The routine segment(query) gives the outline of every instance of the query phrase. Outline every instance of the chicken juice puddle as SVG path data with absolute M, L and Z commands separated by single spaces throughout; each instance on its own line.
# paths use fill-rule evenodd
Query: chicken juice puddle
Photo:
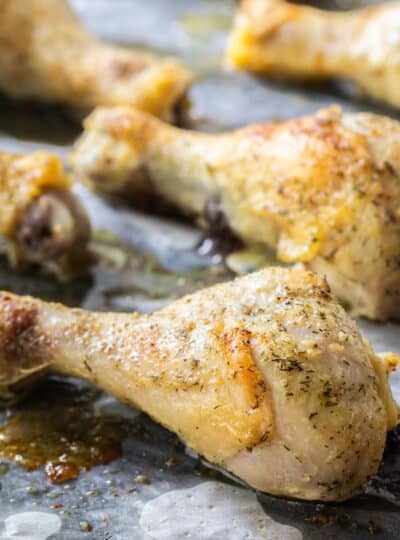
M 0 477 L 8 473 L 10 467 L 9 462 L 13 462 L 30 472 L 42 468 L 46 479 L 53 484 L 60 484 L 77 479 L 80 474 L 100 465 L 107 465 L 123 457 L 123 441 L 129 439 L 142 448 L 143 445 L 158 446 L 161 439 L 166 438 L 168 442 L 167 457 L 161 467 L 172 474 L 188 460 L 195 476 L 232 483 L 231 479 L 196 455 L 188 456 L 184 446 L 175 435 L 148 421 L 147 417 L 136 410 L 120 403 L 116 399 L 86 383 L 74 378 L 49 375 L 44 377 L 32 390 L 28 397 L 0 413 Z M 141 484 L 152 483 L 146 474 L 133 475 L 136 483 Z
M 56 377 L 49 377 L 40 382 L 29 397 L 5 413 L 6 420 L 0 427 L 0 458 L 15 462 L 29 471 L 43 467 L 47 478 L 54 484 L 76 479 L 82 470 L 89 470 L 95 466 L 108 464 L 122 456 L 122 441 L 135 427 L 133 422 L 117 415 L 96 410 L 96 402 L 102 393 L 85 384 Z

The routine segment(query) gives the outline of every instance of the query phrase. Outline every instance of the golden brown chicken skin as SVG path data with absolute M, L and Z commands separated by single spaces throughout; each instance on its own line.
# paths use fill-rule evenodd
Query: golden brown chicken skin
M 398 414 L 388 386 L 385 362 L 374 355 L 368 343 L 362 339 L 355 324 L 332 296 L 325 281 L 306 271 L 276 268 L 264 270 L 190 295 L 151 315 L 93 313 L 0 292 L 0 385 L 3 389 L 30 374 L 48 368 L 52 370 L 85 378 L 147 413 L 180 436 L 188 445 L 211 461 L 229 470 L 256 488 L 275 494 L 305 499 L 337 500 L 351 497 L 377 469 L 382 455 L 387 431 L 397 423 Z
M 350 114 L 333 107 L 310 116 L 289 121 L 255 125 L 229 133 L 217 134 L 201 134 L 174 128 L 144 114 L 122 108 L 97 110 L 86 120 L 84 134 L 77 143 L 70 160 L 77 177 L 85 179 L 97 190 L 104 193 L 129 192 L 133 198 L 145 192 L 156 193 L 192 214 L 203 215 L 210 202 L 216 203 L 233 231 L 248 244 L 274 248 L 280 261 L 291 264 L 299 262 L 327 277 L 335 293 L 358 313 L 374 319 L 399 318 L 400 312 L 400 123 L 385 117 L 366 113 Z
M 83 263 L 90 234 L 90 226 L 86 212 L 70 190 L 71 182 L 64 171 L 59 158 L 47 152 L 38 152 L 28 155 L 12 154 L 0 151 L 0 236 L 6 241 L 5 248 L 13 266 L 29 263 L 34 263 L 55 271 L 61 275 L 84 270 L 74 267 L 80 259 Z
M 93 37 L 82 27 L 65 0 L 0 0 L 0 90 L 12 98 L 62 104 L 85 113 L 98 105 L 131 105 L 167 120 L 172 120 L 175 105 L 186 91 L 192 77 L 189 71 L 178 61 L 172 58 L 162 58 L 146 53 L 107 44 Z
M 244 0 L 238 9 L 227 52 L 227 62 L 238 68 L 261 74 L 268 74 L 301 79 L 321 79 L 335 77 L 346 78 L 356 83 L 366 94 L 400 108 L 400 1 L 386 2 L 379 5 L 345 12 L 324 11 L 310 6 L 294 5 L 283 0 Z

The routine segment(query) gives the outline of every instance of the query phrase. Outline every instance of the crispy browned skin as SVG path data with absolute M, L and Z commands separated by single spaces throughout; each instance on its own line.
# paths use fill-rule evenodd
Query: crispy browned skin
M 342 77 L 354 81 L 366 94 L 400 108 L 400 2 L 385 2 L 380 5 L 344 12 L 328 12 L 311 7 L 291 4 L 282 0 L 244 0 L 239 7 L 227 52 L 227 59 L 230 64 L 238 68 L 261 74 L 268 74 L 305 79 L 317 79 L 335 77 Z
M 60 158 L 46 152 L 38 152 L 28 155 L 12 154 L 0 151 L 0 236 L 6 240 L 6 249 L 12 264 L 36 263 L 65 275 L 75 270 L 71 267 L 78 262 L 78 258 L 83 262 L 84 255 L 90 235 L 90 226 L 86 213 L 78 201 L 70 191 L 71 182 L 64 171 Z
M 276 268 L 262 271 L 188 296 L 151 315 L 93 313 L 0 292 L 0 387 L 5 388 L 30 374 L 47 368 L 85 378 L 146 412 L 180 436 L 190 447 L 239 476 L 256 488 L 276 494 L 308 499 L 337 500 L 352 496 L 372 473 L 376 472 L 382 455 L 387 430 L 398 422 L 397 408 L 391 396 L 384 364 L 361 337 L 355 324 L 331 296 L 327 283 L 309 272 Z
M 400 123 L 385 117 L 366 113 L 356 114 L 342 113 L 337 107 L 323 110 L 314 115 L 285 122 L 255 125 L 229 133 L 216 135 L 196 133 L 174 128 L 141 113 L 122 108 L 97 110 L 85 121 L 85 132 L 76 145 L 71 160 L 76 176 L 87 180 L 96 190 L 106 193 L 129 192 L 133 198 L 144 191 L 157 193 L 190 213 L 202 215 L 210 200 L 219 199 L 219 207 L 233 231 L 248 244 L 259 244 L 276 249 L 279 260 L 288 263 L 301 262 L 327 277 L 336 294 L 358 313 L 371 318 L 400 317 Z
M 0 0 L 0 90 L 15 99 L 31 99 L 43 102 L 58 103 L 86 112 L 98 105 L 131 105 L 167 120 L 172 120 L 174 106 L 185 92 L 192 79 L 191 73 L 178 61 L 172 58 L 161 58 L 151 54 L 106 44 L 92 36 L 81 26 L 65 0 Z

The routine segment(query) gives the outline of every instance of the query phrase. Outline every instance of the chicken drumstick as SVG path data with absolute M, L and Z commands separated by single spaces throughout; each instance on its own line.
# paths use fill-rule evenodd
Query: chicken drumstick
M 400 316 L 400 123 L 385 117 L 366 113 L 350 114 L 333 107 L 308 117 L 283 122 L 255 125 L 229 133 L 217 134 L 203 134 L 174 128 L 144 114 L 124 108 L 96 110 L 85 122 L 85 132 L 76 145 L 71 158 L 71 164 L 78 178 L 86 178 L 95 189 L 104 193 L 130 193 L 133 198 L 145 193 L 154 192 L 192 214 L 223 215 L 232 230 L 248 244 L 257 244 L 277 250 L 278 260 L 287 263 L 302 262 L 322 275 L 326 275 L 335 293 L 359 314 L 378 319 Z
M 43 102 L 58 103 L 86 112 L 98 105 L 131 105 L 168 120 L 172 119 L 175 105 L 185 92 L 192 79 L 190 72 L 177 60 L 170 58 L 163 59 L 151 54 L 131 49 L 125 49 L 102 42 L 91 35 L 82 27 L 65 0 L 0 0 L 0 90 L 15 99 L 30 99 Z
M 325 281 L 304 270 L 275 268 L 248 275 L 229 283 L 221 284 L 186 297 L 151 315 L 93 313 L 0 292 L 0 387 L 6 388 L 30 374 L 47 368 L 87 379 L 144 411 L 180 436 L 188 445 L 211 461 L 229 470 L 256 488 L 275 494 L 305 499 L 338 500 L 347 498 L 356 493 L 369 476 L 376 472 L 382 455 L 387 431 L 398 422 L 397 408 L 391 396 L 384 364 L 361 337 L 355 324 L 332 297 Z
M 342 77 L 354 81 L 366 94 L 400 108 L 400 1 L 394 1 L 346 12 L 325 11 L 312 7 L 292 4 L 283 0 L 244 0 L 239 8 L 228 48 L 227 57 L 229 63 L 238 68 L 261 74 L 277 75 L 301 79 L 321 79 L 335 77 Z

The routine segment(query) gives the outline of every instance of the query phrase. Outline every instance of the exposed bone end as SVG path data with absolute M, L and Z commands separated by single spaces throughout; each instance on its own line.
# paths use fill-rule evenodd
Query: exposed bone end
M 81 268 L 72 269 L 71 261 L 84 261 L 91 232 L 90 225 L 86 212 L 75 196 L 67 191 L 54 190 L 45 193 L 38 197 L 25 211 L 20 220 L 13 239 L 14 243 L 15 261 L 21 263 L 31 263 L 43 265 L 60 266 L 60 271 L 66 270 L 68 272 L 72 270 L 82 272 Z

